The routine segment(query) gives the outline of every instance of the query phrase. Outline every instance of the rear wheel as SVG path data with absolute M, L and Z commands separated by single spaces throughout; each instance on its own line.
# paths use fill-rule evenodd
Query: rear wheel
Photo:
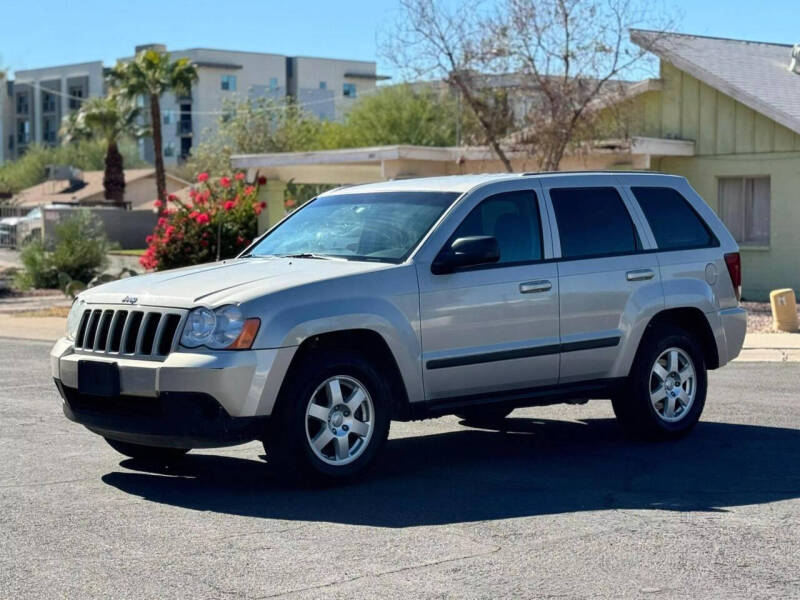
M 481 406 L 464 409 L 455 415 L 464 420 L 467 425 L 475 426 L 490 425 L 495 425 L 504 420 L 513 410 L 512 408 L 493 406 Z
M 624 389 L 612 398 L 612 404 L 619 423 L 628 433 L 636 436 L 660 439 L 676 438 L 687 434 L 698 422 L 704 406 L 707 388 L 707 373 L 703 355 L 697 343 L 686 331 L 673 326 L 658 326 L 648 332 L 642 342 Z
M 124 455 L 132 458 L 156 462 L 157 461 L 166 463 L 173 462 L 177 460 L 187 453 L 190 449 L 163 447 L 158 447 L 142 445 L 105 438 L 108 444 L 118 452 Z
M 281 395 L 264 443 L 269 461 L 285 473 L 319 481 L 335 481 L 350 478 L 364 471 L 371 463 L 388 437 L 392 395 L 385 380 L 365 357 L 347 350 L 321 350 L 304 358 L 297 370 L 292 373 L 290 383 Z

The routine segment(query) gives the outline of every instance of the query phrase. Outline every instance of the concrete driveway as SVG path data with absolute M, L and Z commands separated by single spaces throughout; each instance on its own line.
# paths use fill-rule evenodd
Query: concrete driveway
M 514 411 L 505 432 L 469 429 L 453 418 L 393 425 L 390 442 L 374 473 L 363 482 L 341 488 L 305 489 L 286 485 L 272 476 L 258 444 L 211 452 L 192 452 L 175 468 L 155 470 L 116 454 L 99 438 L 63 418 L 47 365 L 48 343 L 2 340 L 0 359 L 0 597 L 235 598 L 515 597 L 700 598 L 797 597 L 800 593 L 800 397 L 800 364 L 737 363 L 710 375 L 710 393 L 703 421 L 689 438 L 675 443 L 633 443 L 620 436 L 607 402 Z

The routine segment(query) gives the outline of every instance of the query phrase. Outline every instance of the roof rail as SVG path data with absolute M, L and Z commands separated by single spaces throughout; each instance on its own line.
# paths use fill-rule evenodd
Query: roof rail
M 555 175 L 586 174 L 624 174 L 649 175 L 678 176 L 673 174 L 654 171 L 640 170 L 587 170 L 565 171 L 553 171 L 525 172 L 520 175 L 522 176 Z

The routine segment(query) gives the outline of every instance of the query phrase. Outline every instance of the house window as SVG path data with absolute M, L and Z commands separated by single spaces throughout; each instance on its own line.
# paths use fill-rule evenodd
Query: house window
M 164 112 L 163 118 L 163 122 L 165 125 L 169 125 L 172 121 L 172 111 L 168 110 Z
M 327 82 L 325 81 L 320 81 L 319 84 L 319 89 L 322 90 L 326 90 L 327 88 Z
M 175 154 L 175 146 L 173 142 L 168 142 L 164 147 L 164 151 L 163 153 L 165 157 L 173 157 Z
M 269 87 L 270 91 L 274 91 L 278 89 L 278 79 L 275 77 L 271 77 L 269 81 Z
M 343 83 L 343 97 L 356 98 L 356 88 L 355 84 L 351 83 Z
M 221 89 L 227 91 L 236 91 L 236 75 L 221 75 Z
M 718 180 L 719 215 L 737 242 L 743 245 L 770 245 L 770 177 L 725 177 Z

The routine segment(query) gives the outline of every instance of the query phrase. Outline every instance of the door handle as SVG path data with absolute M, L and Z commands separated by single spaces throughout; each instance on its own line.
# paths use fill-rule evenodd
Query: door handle
M 652 279 L 655 275 L 654 271 L 650 269 L 639 269 L 626 272 L 626 277 L 628 281 L 642 281 Z
M 538 280 L 536 281 L 527 282 L 519 284 L 519 291 L 524 294 L 531 293 L 535 293 L 544 292 L 548 291 L 552 289 L 552 285 L 551 281 L 547 280 Z

